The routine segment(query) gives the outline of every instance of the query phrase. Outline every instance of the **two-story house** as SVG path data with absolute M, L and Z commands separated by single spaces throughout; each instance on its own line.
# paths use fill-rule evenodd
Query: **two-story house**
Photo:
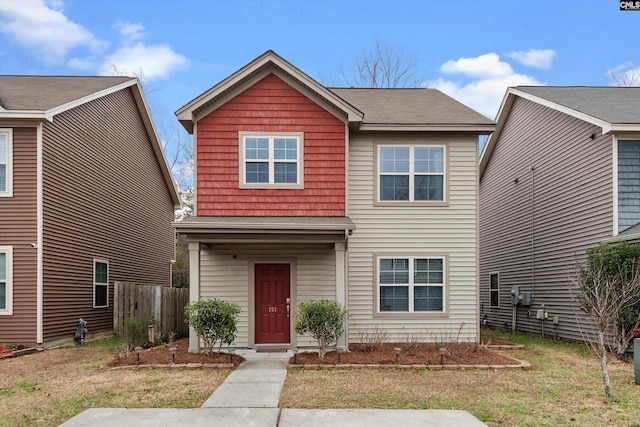
M 121 77 L 6 76 L 0 76 L 0 344 L 53 344 L 72 339 L 80 317 L 87 321 L 90 334 L 109 333 L 113 330 L 113 281 L 120 281 L 159 285 L 170 285 L 171 260 L 174 256 L 174 236 L 171 224 L 175 207 L 181 204 L 137 78 Z
M 196 166 L 195 216 L 174 224 L 189 240 L 191 301 L 214 297 L 238 303 L 242 309 L 236 346 L 245 347 L 267 345 L 288 347 L 313 345 L 309 338 L 296 335 L 294 325 L 297 305 L 305 301 L 324 298 L 338 301 L 350 311 L 343 342 L 354 342 L 376 329 L 387 333 L 390 340 L 400 341 L 418 333 L 428 340 L 436 333 L 453 333 L 462 325 L 461 340 L 478 340 L 478 182 L 477 177 L 478 135 L 493 132 L 494 122 L 434 89 L 379 89 L 327 88 L 269 50 L 178 110 L 175 114 L 188 132 L 194 135 Z M 198 338 L 191 332 L 190 351 L 199 351 Z
M 610 87 L 527 87 L 508 88 L 497 117 L 496 130 L 489 138 L 480 160 L 480 277 L 482 314 L 488 324 L 582 341 L 593 328 L 581 314 L 575 302 L 571 276 L 575 274 L 576 263 L 584 259 L 587 249 L 600 243 L 626 240 L 632 242 L 640 242 L 640 88 Z M 518 298 L 512 298 L 512 291 L 517 288 Z

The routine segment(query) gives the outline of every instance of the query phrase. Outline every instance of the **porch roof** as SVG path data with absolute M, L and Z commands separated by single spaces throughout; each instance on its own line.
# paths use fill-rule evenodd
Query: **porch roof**
M 315 243 L 344 242 L 356 227 L 349 217 L 190 217 L 173 223 L 177 232 L 187 235 L 187 239 L 191 241 L 212 242 L 289 241 L 303 243 Z

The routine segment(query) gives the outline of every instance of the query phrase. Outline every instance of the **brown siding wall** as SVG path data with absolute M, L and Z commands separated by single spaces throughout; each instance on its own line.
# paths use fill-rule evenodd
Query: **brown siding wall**
M 36 273 L 37 251 L 29 245 L 37 241 L 37 183 L 36 174 L 37 152 L 37 132 L 35 127 L 29 128 L 13 128 L 13 198 L 0 198 L 0 246 L 13 246 L 13 316 L 0 316 L 0 343 L 35 343 L 37 338 L 36 323 Z
M 581 329 L 588 330 L 589 324 L 578 326 L 576 319 L 577 308 L 570 293 L 570 275 L 574 270 L 576 261 L 585 257 L 585 249 L 612 235 L 613 224 L 612 201 L 612 137 L 602 136 L 591 139 L 592 133 L 601 134 L 598 127 L 518 97 L 480 182 L 480 298 L 489 324 L 511 328 L 512 314 L 510 291 L 511 286 L 520 286 L 520 292 L 533 290 L 531 276 L 532 198 L 530 165 L 535 165 L 534 229 L 535 299 L 532 307 L 517 306 L 517 329 L 538 333 L 542 332 L 542 322 L 536 319 L 535 312 L 544 305 L 550 319 L 544 322 L 545 334 L 555 334 L 552 317 L 559 316 L 558 336 L 578 340 L 582 339 Z M 499 273 L 500 287 L 500 308 L 489 308 L 489 277 L 490 273 Z
M 54 123 L 47 123 L 44 130 L 44 207 L 44 281 L 44 340 L 71 337 L 80 316 L 88 321 L 89 332 L 112 331 L 113 295 L 113 281 L 121 281 L 168 286 L 170 279 L 170 261 L 173 255 L 173 235 L 170 223 L 173 218 L 173 204 L 131 92 L 126 89 L 91 102 L 56 116 Z M 93 308 L 93 259 L 109 260 L 109 308 Z

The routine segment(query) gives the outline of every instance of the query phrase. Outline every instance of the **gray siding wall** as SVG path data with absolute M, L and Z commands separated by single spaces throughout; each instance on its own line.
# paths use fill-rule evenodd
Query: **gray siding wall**
M 72 336 L 80 316 L 87 320 L 89 332 L 111 331 L 113 322 L 113 281 L 120 281 L 159 285 L 170 285 L 170 261 L 173 256 L 173 232 L 170 224 L 173 218 L 173 204 L 131 91 L 126 89 L 78 107 L 56 116 L 54 122 L 45 124 L 43 155 L 44 275 L 44 341 Z M 93 308 L 93 258 L 109 261 L 109 308 Z
M 293 327 L 293 319 L 295 319 L 295 307 L 301 303 L 313 299 L 336 299 L 335 273 L 335 251 L 333 245 L 314 246 L 304 245 L 285 245 L 281 244 L 261 245 L 256 244 L 239 246 L 227 245 L 214 245 L 201 251 L 200 280 L 200 297 L 205 299 L 218 298 L 239 304 L 241 308 L 238 326 L 238 334 L 235 342 L 238 347 L 247 347 L 249 342 L 249 312 L 255 308 L 249 306 L 249 294 L 254 288 L 255 284 L 250 282 L 250 260 L 267 263 L 276 260 L 293 260 L 297 273 L 291 284 L 292 305 L 291 309 L 292 329 L 292 338 L 295 333 Z M 301 347 L 318 345 L 307 336 L 296 335 L 297 345 Z
M 390 340 L 399 341 L 418 335 L 428 341 L 436 341 L 444 335 L 456 334 L 459 326 L 464 323 L 461 334 L 461 340 L 474 341 L 478 340 L 477 279 L 477 205 L 478 201 L 477 168 L 477 136 L 458 134 L 374 135 L 351 135 L 349 153 L 349 215 L 357 228 L 349 239 L 348 256 L 348 286 L 349 340 L 357 343 L 362 334 L 370 332 L 376 327 L 386 331 Z M 375 143 L 444 144 L 448 146 L 448 178 L 449 206 L 414 207 L 408 206 L 374 206 L 376 173 L 374 162 Z M 395 317 L 376 317 L 374 292 L 377 283 L 374 273 L 375 254 L 418 255 L 445 254 L 448 262 L 446 290 L 449 311 L 447 315 L 434 314 L 427 318 L 423 315 L 400 314 Z
M 37 241 L 37 136 L 35 127 L 13 129 L 13 198 L 0 197 L 0 246 L 13 246 L 13 315 L 0 316 L 0 343 L 12 343 L 35 344 L 37 339 L 36 323 L 37 261 L 37 251 L 29 245 Z M 0 122 L 0 127 L 5 127 Z
M 482 309 L 490 325 L 511 328 L 512 310 L 509 291 L 512 286 L 519 286 L 521 292 L 533 291 L 532 274 L 532 214 L 534 218 L 534 238 L 535 300 L 531 307 L 517 306 L 517 329 L 537 333 L 542 331 L 542 322 L 535 319 L 535 311 L 544 305 L 550 319 L 544 323 L 545 333 L 554 334 L 552 316 L 559 316 L 558 335 L 570 339 L 582 340 L 581 328 L 587 332 L 590 328 L 589 324 L 578 326 L 576 319 L 577 310 L 570 291 L 570 276 L 574 270 L 576 261 L 584 258 L 586 248 L 596 245 L 603 239 L 612 236 L 613 227 L 612 172 L 612 136 L 599 136 L 592 140 L 591 134 L 600 135 L 600 129 L 596 126 L 526 100 L 517 98 L 480 183 L 480 294 Z M 500 308 L 489 308 L 489 281 L 491 273 L 499 273 L 500 285 Z M 532 211 L 532 175 L 529 165 L 535 165 L 534 213 Z
M 618 213 L 619 217 L 618 228 L 618 232 L 621 232 L 639 223 L 640 223 L 640 140 L 618 140 Z

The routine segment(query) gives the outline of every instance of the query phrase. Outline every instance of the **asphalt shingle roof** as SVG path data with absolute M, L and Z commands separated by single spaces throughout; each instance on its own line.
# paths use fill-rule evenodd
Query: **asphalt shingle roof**
M 0 77 L 0 107 L 9 110 L 46 111 L 103 90 L 131 80 L 131 77 L 105 77 L 83 76 L 25 76 L 4 75 Z
M 493 121 L 452 98 L 437 90 L 420 88 L 416 89 L 346 88 L 330 88 L 328 89 L 364 113 L 363 124 L 422 124 L 426 125 L 437 124 L 456 124 L 469 125 L 483 124 L 492 125 Z
M 519 86 L 515 89 L 547 100 L 605 121 L 612 124 L 640 124 L 640 87 L 564 87 L 542 86 Z

